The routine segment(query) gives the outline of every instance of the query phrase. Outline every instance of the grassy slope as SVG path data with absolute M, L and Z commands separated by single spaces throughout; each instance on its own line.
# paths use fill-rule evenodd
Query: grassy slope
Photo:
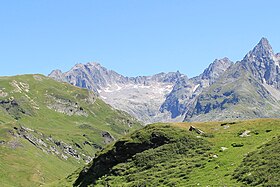
M 259 147 L 259 149 L 247 155 L 240 166 L 235 170 L 234 178 L 242 182 L 247 185 L 254 186 L 279 186 L 280 182 L 280 156 L 279 158 L 280 150 L 280 137 L 278 136 L 266 144 Z
M 82 146 L 82 153 L 93 156 L 97 150 L 88 145 L 83 145 L 83 141 L 89 141 L 101 146 L 105 146 L 104 140 L 101 135 L 101 132 L 106 131 L 110 133 L 113 137 L 118 138 L 122 135 L 141 126 L 137 121 L 125 113 L 113 109 L 95 96 L 87 90 L 78 88 L 65 83 L 60 83 L 41 75 L 23 75 L 12 77 L 0 77 L 0 89 L 9 95 L 0 97 L 1 101 L 13 98 L 17 101 L 21 109 L 25 110 L 25 114 L 17 113 L 16 109 L 9 113 L 2 107 L 0 107 L 0 140 L 5 141 L 5 144 L 0 145 L 0 180 L 2 186 L 34 186 L 47 183 L 67 175 L 85 163 L 82 161 L 77 162 L 73 157 L 66 160 L 57 157 L 43 152 L 24 139 L 11 136 L 8 131 L 21 125 L 37 131 L 73 146 L 77 143 Z M 47 95 L 52 95 L 59 98 L 68 99 L 79 104 L 89 115 L 87 117 L 74 115 L 70 116 L 60 113 L 48 108 L 45 104 L 49 102 Z M 20 90 L 20 92 L 16 91 L 16 87 L 12 85 L 12 81 L 17 81 L 17 85 L 21 82 L 29 85 L 29 91 Z M 10 146 L 10 142 L 16 142 L 19 146 L 14 149 Z M 21 117 L 16 121 L 15 116 Z
M 256 120 L 253 120 L 237 122 L 236 124 L 229 124 L 227 129 L 227 125 L 221 126 L 221 123 L 199 123 L 191 124 L 209 133 L 214 135 L 214 137 L 206 139 L 214 145 L 212 149 L 213 152 L 218 155 L 218 159 L 214 159 L 210 162 L 203 168 L 198 170 L 194 170 L 189 178 L 191 179 L 187 184 L 191 186 L 199 183 L 202 186 L 238 186 L 240 185 L 237 181 L 232 179 L 232 175 L 237 167 L 240 165 L 246 155 L 251 152 L 256 150 L 260 146 L 266 143 L 272 139 L 280 134 L 280 120 L 276 119 L 260 119 Z M 238 135 L 246 130 L 250 130 L 251 132 L 248 137 L 241 137 Z M 245 146 L 239 147 L 233 147 L 232 144 L 234 143 L 242 144 Z M 221 147 L 229 148 L 224 151 L 221 151 Z M 184 127 L 190 124 L 177 124 Z M 267 130 L 272 130 L 268 133 Z
M 84 177 L 85 181 L 91 181 L 91 185 L 95 182 L 97 186 L 103 186 L 106 184 L 113 186 L 205 186 L 241 186 L 243 182 L 239 182 L 232 177 L 237 171 L 243 160 L 248 154 L 257 150 L 262 145 L 270 141 L 280 134 L 280 120 L 272 119 L 258 119 L 253 120 L 237 122 L 233 124 L 227 124 L 221 125 L 221 122 L 201 123 L 180 123 L 167 125 L 165 124 L 156 124 L 145 128 L 140 131 L 140 142 L 150 141 L 152 132 L 156 132 L 163 131 L 166 137 L 173 139 L 178 143 L 170 142 L 163 145 L 142 151 L 114 166 L 107 174 L 95 181 L 95 177 L 92 174 L 96 167 L 91 167 L 88 172 L 80 173 L 80 176 Z M 188 132 L 190 124 L 204 131 L 207 135 L 198 138 L 194 132 Z M 61 181 L 58 185 L 65 186 L 71 186 L 78 175 L 75 173 L 66 180 Z M 100 153 L 100 158 L 114 150 L 118 150 L 117 143 L 115 145 Z M 134 138 L 137 133 L 133 133 L 132 136 L 126 138 L 128 142 L 139 143 L 139 138 Z M 181 137 L 187 137 L 191 142 L 195 140 L 198 143 L 193 143 L 189 146 Z M 243 137 L 239 136 L 246 130 L 250 130 L 249 136 Z M 274 148 L 274 156 L 279 156 L 278 150 Z M 269 153 L 262 156 L 269 158 L 273 155 Z M 244 146 L 238 147 L 232 147 L 234 143 Z M 269 165 L 264 165 L 265 169 L 269 169 Z M 100 162 L 100 159 L 96 159 L 96 163 Z M 222 147 L 227 148 L 223 152 Z M 80 181 L 80 184 L 87 184 Z M 201 149 L 202 146 L 207 149 Z M 153 128 L 153 131 L 148 130 Z

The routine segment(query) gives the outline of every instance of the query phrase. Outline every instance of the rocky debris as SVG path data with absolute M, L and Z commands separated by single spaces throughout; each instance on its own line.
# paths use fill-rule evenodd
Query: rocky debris
M 221 147 L 221 151 L 224 151 L 228 149 L 227 147 Z
M 10 81 L 10 85 L 14 87 L 13 93 L 14 92 L 18 93 L 17 92 L 21 93 L 24 92 L 29 92 L 29 84 L 23 82 L 19 82 L 15 80 L 14 79 L 11 83 Z
M 5 144 L 5 141 L 4 140 L 0 140 L 0 145 Z
M 111 143 L 111 142 L 115 141 L 115 138 L 108 132 L 104 131 L 100 133 L 102 134 L 101 135 L 104 139 L 104 143 L 107 144 Z
M 0 97 L 7 97 L 8 95 L 8 93 L 4 91 L 6 89 L 4 88 L 0 88 Z
M 231 126 L 227 125 L 224 125 L 223 128 L 225 129 L 227 129 Z
M 189 131 L 193 131 L 197 133 L 198 134 L 205 134 L 203 131 L 193 126 L 190 126 Z
M 58 97 L 46 94 L 47 99 L 48 98 L 47 102 L 47 106 L 48 108 L 53 110 L 57 112 L 65 114 L 69 116 L 75 115 L 82 116 L 88 116 L 88 114 L 79 104 L 68 99 L 60 98 L 58 98 Z
M 15 140 L 12 140 L 8 142 L 7 143 L 8 147 L 12 148 L 10 149 L 15 149 L 21 147 L 23 147 L 22 143 L 17 139 L 13 139 Z
M 79 148 L 81 151 L 77 151 L 77 150 L 73 148 L 73 146 L 66 143 L 62 141 L 54 139 L 53 137 L 44 135 L 44 134 L 35 130 L 22 126 L 18 127 L 14 127 L 14 129 L 10 131 L 10 134 L 17 138 L 21 138 L 25 139 L 37 148 L 48 154 L 52 154 L 58 156 L 58 157 L 63 159 L 67 159 L 70 157 L 74 158 L 78 161 L 82 159 L 84 161 L 88 163 L 92 158 L 91 156 L 87 155 L 82 152 L 82 148 L 78 143 L 73 142 L 73 145 Z M 11 146 L 9 147 L 15 148 L 22 144 L 17 140 L 18 141 L 14 141 L 7 143 Z
M 214 158 L 218 158 L 218 155 L 214 154 L 211 156 Z
M 41 81 L 46 78 L 40 75 L 33 75 L 33 78 L 37 81 Z
M 248 134 L 252 131 L 246 130 L 241 134 L 238 136 L 243 137 L 251 136 Z

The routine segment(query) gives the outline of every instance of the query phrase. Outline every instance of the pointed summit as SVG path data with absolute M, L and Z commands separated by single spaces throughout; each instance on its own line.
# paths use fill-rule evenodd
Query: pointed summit
M 246 55 L 243 60 L 245 62 L 255 62 L 259 65 L 265 66 L 265 64 L 269 63 L 274 57 L 274 53 L 272 48 L 267 39 L 263 37 L 255 47 L 247 54 Z
M 201 75 L 202 75 L 202 79 L 209 79 L 213 81 L 215 80 L 229 68 L 233 63 L 234 62 L 230 61 L 227 57 L 225 57 L 221 59 L 215 59 L 214 62 L 209 65 L 204 71 Z
M 270 46 L 269 41 L 266 39 L 268 38 L 262 37 L 258 44 L 260 44 L 264 46 Z
M 263 37 L 259 42 L 254 48 L 251 52 L 253 56 L 254 55 L 257 56 L 261 55 L 263 58 L 264 56 L 268 57 L 274 54 L 273 50 L 267 39 Z

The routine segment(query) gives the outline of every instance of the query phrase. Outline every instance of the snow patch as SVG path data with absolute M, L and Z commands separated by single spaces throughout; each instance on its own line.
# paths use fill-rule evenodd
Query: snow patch
M 116 85 L 117 87 L 116 91 L 118 91 L 122 89 L 123 88 L 118 85 Z
M 198 84 L 194 86 L 193 91 L 194 93 L 200 85 L 201 84 Z
M 99 96 L 103 99 L 106 100 L 108 98 L 104 96 Z
M 110 90 L 109 89 L 108 87 L 104 89 L 104 92 L 110 93 L 114 91 Z

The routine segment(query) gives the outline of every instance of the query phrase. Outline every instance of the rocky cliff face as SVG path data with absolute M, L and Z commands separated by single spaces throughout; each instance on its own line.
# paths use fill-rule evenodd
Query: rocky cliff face
M 100 96 L 106 102 L 114 107 L 128 112 L 136 117 L 146 123 L 173 120 L 169 111 L 162 112 L 158 110 L 166 98 L 166 95 L 170 93 L 175 83 L 180 79 L 188 79 L 187 77 L 179 72 L 161 73 L 151 76 L 125 77 L 111 70 L 108 70 L 97 63 L 88 63 L 86 64 L 76 64 L 70 71 L 63 73 L 58 70 L 53 71 L 49 76 L 59 81 L 64 81 L 76 86 L 92 90 Z
M 184 115 L 188 110 L 192 109 L 195 102 L 200 93 L 214 83 L 233 63 L 228 58 L 224 58 L 219 60 L 217 59 L 206 68 L 203 73 L 196 77 L 190 79 L 186 79 L 182 78 L 177 81 L 172 90 L 167 96 L 165 102 L 161 106 L 160 111 L 164 112 L 166 110 L 170 112 L 173 118 L 176 118 L 177 116 Z
M 275 55 L 272 48 L 269 43 L 267 39 L 263 38 L 262 38 L 260 42 L 257 44 L 255 48 L 246 55 L 242 61 L 243 64 L 247 69 L 249 71 L 259 80 L 264 83 L 268 83 L 266 84 L 271 85 L 278 89 L 280 88 L 279 82 L 280 78 L 279 69 L 279 54 Z
M 276 117 L 280 117 L 277 111 L 280 109 L 279 101 L 280 97 L 279 86 L 279 59 L 278 55 L 275 55 L 267 39 L 262 38 L 255 48 L 246 55 L 243 60 L 234 64 L 219 78 L 208 88 L 202 91 L 194 103 L 194 107 L 187 111 L 185 119 L 187 121 L 223 120 L 259 118 Z

